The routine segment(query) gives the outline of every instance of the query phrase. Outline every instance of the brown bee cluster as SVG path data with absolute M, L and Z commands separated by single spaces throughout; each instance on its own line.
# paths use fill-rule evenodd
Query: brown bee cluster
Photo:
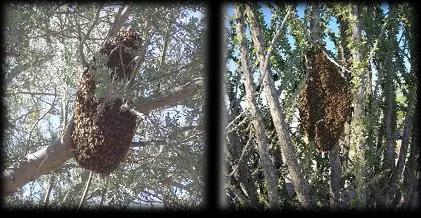
M 128 151 L 134 135 L 136 126 L 136 116 L 130 112 L 119 110 L 123 103 L 121 99 L 110 100 L 96 99 L 95 94 L 95 90 L 97 85 L 93 74 L 88 67 L 83 73 L 76 95 L 76 99 L 74 115 L 75 128 L 72 134 L 72 145 L 76 160 L 81 167 L 103 174 L 108 174 L 115 169 L 124 158 Z M 108 52 L 109 58 L 107 65 L 110 69 L 117 69 L 113 72 L 117 74 L 117 79 L 120 80 L 127 77 L 127 71 L 122 70 L 115 60 L 120 54 L 115 54 L 116 48 L 124 46 L 135 50 L 140 48 L 136 43 L 137 38 L 132 36 L 132 31 L 120 33 L 114 41 L 107 43 L 101 52 Z M 126 53 L 122 53 L 123 61 L 130 63 L 134 56 Z
M 100 52 L 108 56 L 109 58 L 107 63 L 107 67 L 112 70 L 112 76 L 116 75 L 118 79 L 129 79 L 131 73 L 135 65 L 134 58 L 135 56 L 134 52 L 137 51 L 141 47 L 142 41 L 138 32 L 134 31 L 131 27 L 128 30 L 119 32 L 115 39 L 111 41 L 106 42 Z
M 339 140 L 344 128 L 350 108 L 351 99 L 348 85 L 346 81 L 338 71 L 335 65 L 329 61 L 324 53 L 320 50 L 307 52 L 307 56 L 310 65 L 309 76 L 305 86 L 301 92 L 299 98 L 299 110 L 301 122 L 301 127 L 306 133 L 310 139 L 314 139 L 316 147 L 322 151 L 329 151 Z

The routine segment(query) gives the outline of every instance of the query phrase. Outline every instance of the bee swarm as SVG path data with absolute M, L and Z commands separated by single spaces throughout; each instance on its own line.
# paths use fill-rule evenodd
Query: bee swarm
M 314 139 L 316 147 L 322 151 L 329 151 L 338 141 L 344 129 L 344 127 L 350 107 L 350 94 L 348 85 L 346 81 L 338 71 L 335 65 L 328 60 L 325 54 L 321 50 L 307 52 L 307 56 L 310 66 L 308 74 L 309 78 L 306 83 L 305 87 L 301 90 L 299 98 L 299 111 L 301 122 L 300 126 L 306 133 L 310 139 Z
M 108 174 L 115 169 L 124 158 L 128 151 L 134 135 L 136 126 L 136 116 L 129 112 L 120 110 L 123 100 L 118 98 L 111 100 L 97 99 L 94 94 L 97 84 L 94 75 L 92 66 L 84 71 L 76 95 L 76 99 L 74 113 L 75 128 L 72 134 L 72 145 L 76 160 L 81 167 L 103 174 Z M 133 68 L 130 64 L 135 56 L 130 50 L 135 51 L 139 49 L 141 41 L 138 34 L 131 29 L 126 31 L 120 32 L 114 41 L 105 43 L 100 52 L 108 56 L 107 66 L 111 72 L 110 78 L 116 75 L 116 79 L 120 82 L 124 78 L 128 78 L 128 74 L 132 72 Z

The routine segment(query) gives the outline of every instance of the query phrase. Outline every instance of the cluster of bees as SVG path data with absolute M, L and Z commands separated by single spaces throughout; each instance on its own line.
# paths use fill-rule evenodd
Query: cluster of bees
M 106 175 L 113 171 L 125 157 L 129 149 L 135 132 L 136 124 L 136 116 L 129 112 L 120 110 L 122 103 L 121 99 L 106 100 L 102 99 L 96 99 L 94 95 L 96 87 L 95 79 L 92 72 L 88 69 L 83 72 L 77 92 L 74 113 L 75 128 L 72 134 L 72 145 L 76 160 L 81 167 Z M 120 34 L 115 41 L 121 38 L 120 42 L 128 46 L 132 44 L 127 44 L 127 36 L 133 36 L 132 32 Z M 123 71 L 116 71 L 118 79 L 124 78 Z M 129 63 L 131 56 L 124 55 L 123 61 Z M 112 50 L 109 52 L 111 64 L 115 55 Z M 109 48 L 111 44 L 109 42 L 101 51 Z
M 350 111 L 351 95 L 350 96 L 349 86 L 334 64 L 330 62 L 324 53 L 320 50 L 307 52 L 307 57 L 310 65 L 308 79 L 305 86 L 301 92 L 299 98 L 299 110 L 301 122 L 301 129 L 305 131 L 309 139 L 314 139 L 317 149 L 324 151 L 330 151 L 334 145 L 338 142 L 344 129 L 344 125 L 347 120 L 348 115 Z
M 109 58 L 107 63 L 107 67 L 112 70 L 112 76 L 117 76 L 117 79 L 121 80 L 130 78 L 132 71 L 135 65 L 134 58 L 136 55 L 134 51 L 137 51 L 140 47 L 142 43 L 139 33 L 135 31 L 131 28 L 127 29 L 127 30 L 119 32 L 115 39 L 110 41 L 106 42 L 100 52 L 108 56 Z

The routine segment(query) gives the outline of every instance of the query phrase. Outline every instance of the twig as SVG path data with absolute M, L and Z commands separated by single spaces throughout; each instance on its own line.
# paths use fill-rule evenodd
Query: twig
M 225 130 L 228 130 L 230 126 L 236 122 L 238 118 L 239 119 L 244 113 L 245 112 L 242 112 L 232 120 L 225 128 Z
M 278 24 L 277 29 L 274 36 L 271 41 L 271 43 L 270 43 L 265 56 L 264 57 L 263 63 L 261 63 L 261 67 L 260 71 L 262 72 L 263 70 L 263 74 L 260 79 L 257 87 L 261 86 L 262 83 L 268 71 L 267 68 L 268 61 L 271 53 L 273 49 L 273 47 L 281 32 L 291 11 L 291 8 L 288 8 L 287 14 L 285 16 L 281 24 Z
M 227 130 L 227 133 L 230 133 L 237 129 L 237 128 L 243 124 L 248 121 L 249 117 L 250 116 L 245 116 L 237 125 Z M 251 126 L 249 126 L 245 129 L 247 129 Z
M 252 135 L 252 131 L 249 131 L 249 138 L 246 144 L 243 149 L 238 161 L 237 164 L 232 171 L 228 176 L 232 176 L 237 170 L 240 164 L 243 160 L 243 158 L 248 148 L 251 143 L 252 137 L 253 139 Z
M 22 94 L 35 95 L 44 95 L 53 96 L 57 96 L 57 94 L 55 93 L 50 93 L 34 92 L 28 92 L 23 91 L 23 92 L 7 93 L 6 92 L 6 96 L 10 96 L 18 94 Z
M 385 27 L 387 26 L 388 22 L 391 19 L 389 19 L 385 21 L 382 27 L 381 31 L 379 35 L 375 41 L 372 48 L 369 53 L 368 57 L 366 61 L 367 61 L 368 64 L 370 61 L 374 56 L 375 51 L 377 50 L 377 46 L 380 38 L 385 32 Z
M 351 73 L 351 70 L 346 69 L 345 67 L 341 65 L 332 58 L 329 55 L 326 51 L 325 48 L 322 48 L 323 53 L 324 53 L 327 58 L 327 59 L 340 68 L 342 69 L 340 70 L 347 71 L 345 72 Z
M 43 114 L 34 124 L 31 128 L 30 133 L 29 131 L 28 142 L 28 146 L 26 148 L 26 152 L 25 152 L 27 155 L 29 148 L 29 146 L 31 143 L 32 134 L 35 128 L 41 120 L 43 120 L 45 116 L 53 110 L 55 102 L 58 100 L 56 99 L 57 95 L 56 90 L 55 91 L 56 97 L 55 97 L 52 104 L 51 105 L 50 109 Z
M 45 195 L 43 203 L 44 207 L 46 207 L 47 206 L 49 202 L 49 198 L 53 187 L 54 185 L 55 177 L 56 176 L 52 175 L 50 181 L 48 189 L 46 195 Z
M 192 136 L 189 137 L 181 141 L 180 144 L 183 143 L 184 143 L 190 140 L 191 139 L 196 137 L 204 133 L 206 131 L 201 131 L 199 132 L 198 132 Z
M 268 61 L 270 55 L 273 49 L 274 45 L 280 34 L 286 22 L 287 18 L 288 18 L 291 11 L 291 8 L 288 8 L 287 13 L 284 18 L 282 22 L 283 23 L 278 24 L 276 32 L 273 38 L 272 39 L 271 43 L 270 43 L 266 53 L 263 65 L 263 69 L 267 69 L 266 68 Z
M 86 198 L 88 190 L 90 186 L 92 179 L 93 172 L 91 171 L 89 175 L 89 176 L 84 192 L 78 207 L 77 209 L 79 210 L 83 204 Z

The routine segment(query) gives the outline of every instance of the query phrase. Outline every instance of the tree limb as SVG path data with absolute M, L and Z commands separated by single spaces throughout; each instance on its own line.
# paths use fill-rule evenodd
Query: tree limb
M 259 67 L 260 72 L 263 76 L 263 87 L 270 110 L 270 113 L 272 118 L 282 151 L 285 156 L 285 162 L 286 164 L 297 194 L 298 199 L 304 208 L 311 208 L 313 205 L 313 199 L 309 192 L 309 185 L 305 178 L 298 161 L 297 154 L 290 135 L 288 131 L 288 127 L 283 114 L 283 108 L 279 101 L 278 96 L 274 88 L 274 82 L 272 77 L 266 73 L 267 69 L 262 63 Z M 246 13 L 250 18 L 250 27 L 252 35 L 253 43 L 256 48 L 256 54 L 260 61 L 264 62 L 263 41 L 263 37 L 261 29 L 257 24 L 256 10 L 253 6 L 247 5 Z
M 79 204 L 78 208 L 79 210 L 85 201 L 87 194 L 88 191 L 91 183 L 92 181 L 93 172 L 91 171 L 89 175 L 87 183 L 85 187 L 85 189 Z
M 17 191 L 17 189 L 36 179 L 40 176 L 48 173 L 64 164 L 65 162 L 73 157 L 70 144 L 71 140 L 71 137 L 74 127 L 73 117 L 67 126 L 61 139 L 56 141 L 49 145 L 33 153 L 27 155 L 23 160 L 18 163 L 16 167 L 9 167 L 3 171 L 2 180 L 4 183 L 4 194 L 11 194 Z M 136 109 L 140 112 L 146 114 L 155 109 L 166 106 L 173 106 L 178 104 L 179 102 L 192 96 L 201 88 L 202 79 L 198 78 L 186 84 L 177 92 L 155 99 L 151 99 L 136 103 Z
M 273 209 L 279 208 L 279 196 L 277 188 L 277 179 L 275 174 L 275 170 L 272 163 L 268 150 L 268 144 L 267 139 L 265 135 L 265 128 L 263 124 L 263 119 L 261 114 L 257 106 L 256 100 L 254 94 L 255 89 L 253 84 L 252 75 L 249 69 L 248 60 L 249 60 L 245 34 L 244 30 L 244 26 L 243 11 L 240 6 L 236 6 L 235 10 L 236 18 L 236 31 L 238 38 L 240 48 L 241 60 L 241 68 L 243 72 L 244 84 L 246 93 L 247 105 L 247 109 L 251 112 L 252 116 L 252 124 L 254 128 L 258 146 L 258 151 L 260 158 L 265 182 L 267 186 L 269 202 L 269 207 Z M 262 55 L 263 55 L 263 50 L 259 49 Z M 258 40 L 258 44 L 263 41 Z M 252 34 L 253 38 L 255 37 L 255 34 Z M 263 57 L 260 56 L 262 61 Z
M 131 12 L 131 8 L 132 9 L 129 5 L 123 6 L 125 7 L 120 8 L 118 12 L 110 29 L 109 30 L 105 39 L 103 42 L 103 45 L 109 39 L 121 28 L 124 23 L 128 18 Z
M 49 145 L 33 153 L 26 155 L 26 157 L 18 163 L 16 167 L 10 167 L 4 170 L 2 175 L 2 179 L 4 183 L 4 190 L 5 194 L 9 194 L 14 193 L 17 189 L 21 187 L 27 183 L 34 180 L 40 176 L 46 174 L 55 169 L 59 167 L 63 164 L 73 156 L 70 145 L 71 139 L 71 134 L 73 130 L 74 126 L 73 119 L 67 126 L 65 131 L 61 139 L 56 141 Z
M 203 84 L 202 78 L 198 78 L 183 86 L 180 90 L 173 93 L 155 98 L 144 99 L 135 104 L 135 109 L 139 112 L 144 114 L 148 114 L 151 111 L 158 108 L 166 106 L 174 106 L 178 104 L 179 102 L 192 96 L 200 89 Z

